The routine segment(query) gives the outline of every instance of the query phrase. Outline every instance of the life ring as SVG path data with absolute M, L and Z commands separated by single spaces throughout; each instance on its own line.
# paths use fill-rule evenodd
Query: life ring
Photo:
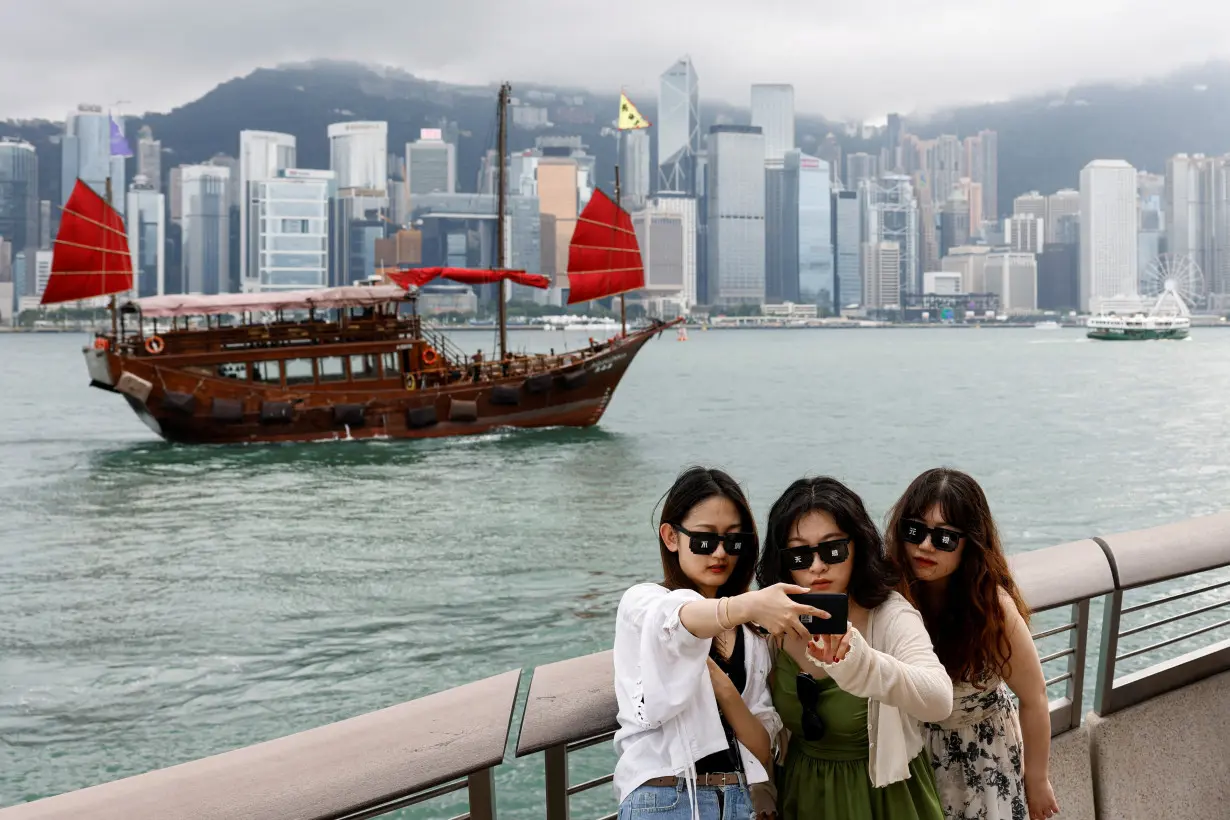
M 411 373 L 407 373 L 404 379 L 404 383 L 406 391 L 412 391 L 416 389 L 416 384 L 414 375 Z
M 434 364 L 439 358 L 438 354 L 432 347 L 426 347 L 422 353 L 422 362 L 426 365 Z
M 94 341 L 93 346 L 95 350 L 106 351 L 110 345 L 108 341 L 105 337 L 97 337 Z
M 159 335 L 154 335 L 146 340 L 144 345 L 146 352 L 152 355 L 157 355 L 163 352 L 165 348 L 164 340 Z

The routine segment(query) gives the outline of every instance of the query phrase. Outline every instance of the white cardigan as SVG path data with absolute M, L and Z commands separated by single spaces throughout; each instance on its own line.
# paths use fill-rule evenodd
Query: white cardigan
M 826 672 L 843 691 L 868 699 L 867 709 L 869 748 L 868 772 L 873 786 L 879 788 L 910 778 L 909 763 L 922 749 L 924 741 L 921 722 L 942 722 L 953 710 L 953 684 L 936 654 L 920 613 L 900 594 L 893 592 L 887 600 L 869 612 L 866 638 L 853 626 L 851 647 L 847 656 L 837 663 L 820 663 L 808 655 L 809 661 Z
M 694 785 L 695 761 L 728 747 L 707 665 L 712 639 L 701 639 L 691 634 L 680 622 L 679 612 L 687 602 L 704 600 L 700 593 L 685 589 L 670 591 L 655 583 L 644 583 L 631 587 L 622 598 L 618 607 L 613 655 L 619 726 L 613 740 L 618 759 L 612 780 L 620 802 L 645 781 L 660 776 L 683 776 Z M 783 725 L 772 703 L 767 681 L 772 659 L 766 642 L 743 626 L 746 673 L 743 701 L 764 726 L 772 740 L 777 738 Z M 768 781 L 766 768 L 742 743 L 738 743 L 748 784 Z M 695 788 L 688 789 L 694 801 Z

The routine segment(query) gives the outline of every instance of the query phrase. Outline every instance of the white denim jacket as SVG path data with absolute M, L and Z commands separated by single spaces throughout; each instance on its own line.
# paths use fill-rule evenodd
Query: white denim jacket
M 622 598 L 618 607 L 613 655 L 619 726 L 613 741 L 618 758 L 612 782 L 620 802 L 648 779 L 665 776 L 684 776 L 688 781 L 695 816 L 695 761 L 726 748 L 727 743 L 707 665 L 712 640 L 695 637 L 680 622 L 679 613 L 684 604 L 705 599 L 697 592 L 685 589 L 670 591 L 658 584 L 646 583 L 631 587 Z M 767 642 L 743 626 L 747 680 L 741 697 L 775 741 L 783 725 L 773 706 L 767 683 L 771 662 Z M 738 744 L 748 785 L 769 780 L 764 766 L 742 743 Z

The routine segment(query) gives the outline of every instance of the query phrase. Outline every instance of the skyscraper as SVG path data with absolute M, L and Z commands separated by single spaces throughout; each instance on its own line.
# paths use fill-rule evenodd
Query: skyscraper
M 1045 243 L 1045 219 L 1030 213 L 1019 213 L 1004 220 L 1004 241 L 1013 251 L 1037 254 L 1041 252 Z
M 1123 160 L 1094 160 L 1084 167 L 1080 176 L 1081 220 L 1080 310 L 1096 313 L 1121 303 L 1138 303 L 1137 256 L 1136 169 Z
M 122 214 L 124 210 L 125 162 L 123 157 L 111 155 L 111 118 L 100 106 L 83 104 L 67 117 L 64 136 L 61 141 L 61 205 L 66 204 L 78 177 L 101 196 L 106 197 L 108 178 L 111 182 L 112 206 Z M 116 122 L 122 134 L 124 127 L 123 118 L 117 118 Z
M 127 223 L 129 247 L 134 266 L 134 289 L 139 298 L 166 294 L 165 253 L 165 227 L 166 215 L 165 198 L 143 174 L 137 174 L 127 194 Z
M 981 165 L 979 176 L 972 181 L 982 183 L 983 197 L 983 221 L 996 221 L 999 213 L 998 164 L 998 133 L 992 130 L 984 130 L 979 132 L 978 138 L 981 144 Z
M 153 137 L 152 129 L 147 125 L 143 125 L 138 131 L 137 166 L 137 174 L 145 177 L 144 185 L 152 187 L 141 189 L 146 190 L 161 191 L 162 166 L 161 161 L 161 143 Z
M 834 186 L 842 184 L 843 159 L 842 148 L 836 136 L 830 132 L 821 143 L 817 151 L 817 156 L 829 164 L 831 181 Z
M 683 276 L 683 308 L 687 310 L 698 302 L 698 200 L 690 195 L 665 192 L 660 192 L 651 203 L 656 212 L 678 214 L 682 220 L 683 240 L 682 256 Z
M 787 163 L 798 161 L 798 301 L 814 304 L 826 310 L 833 308 L 836 295 L 834 266 L 832 196 L 831 173 L 827 163 L 820 158 L 794 151 L 787 154 Z
M 765 286 L 764 299 L 766 303 L 775 304 L 799 302 L 799 152 L 793 150 L 783 158 L 765 160 L 765 207 L 764 230 L 765 256 Z
M 39 246 L 38 158 L 34 148 L 30 143 L 10 138 L 3 138 L 0 142 L 0 237 L 10 245 L 12 255 L 24 251 L 34 252 Z M 15 291 L 18 296 L 32 294 L 34 282 L 27 276 L 27 282 L 16 282 Z
M 444 140 L 442 129 L 421 129 L 419 140 L 406 144 L 406 180 L 411 210 L 415 207 L 412 199 L 417 195 L 456 192 L 456 166 L 455 145 Z
M 388 123 L 381 121 L 357 121 L 330 124 L 327 131 L 330 142 L 331 169 L 335 175 L 336 189 L 350 188 L 386 192 L 388 185 Z
M 901 259 L 900 244 L 896 241 L 877 241 L 865 243 L 862 252 L 864 291 L 863 304 L 872 309 L 897 308 L 901 307 L 901 294 L 899 272 L 902 265 Z
M 1207 157 L 1199 154 L 1193 155 L 1180 154 L 1168 159 L 1165 183 L 1166 234 L 1168 250 L 1171 254 L 1187 255 L 1200 268 L 1214 307 L 1222 307 L 1230 293 L 1230 156 Z
M 230 280 L 229 232 L 230 168 L 210 165 L 181 166 L 182 282 L 183 293 L 196 294 L 215 294 L 228 292 Z
M 563 292 L 568 289 L 567 266 L 569 249 L 579 213 L 578 178 L 578 166 L 576 160 L 570 157 L 540 157 L 537 164 L 537 190 L 540 214 L 551 218 L 551 224 L 543 236 L 543 255 L 547 254 L 550 243 L 550 259 L 552 263 L 552 287 L 562 298 Z
M 867 239 L 874 247 L 891 242 L 897 246 L 890 256 L 900 263 L 899 286 L 895 291 L 874 283 L 868 284 L 865 276 L 865 293 L 878 293 L 885 297 L 892 295 L 897 299 L 901 293 L 921 293 L 921 272 L 919 209 L 910 178 L 900 175 L 886 175 L 876 181 L 864 183 L 865 201 L 864 223 Z M 890 257 L 883 248 L 879 248 L 879 261 L 873 260 L 872 265 L 879 276 L 882 260 Z M 886 302 L 879 304 L 867 302 L 867 307 L 881 307 L 899 302 Z M 867 291 L 873 285 L 877 290 Z
M 696 159 L 701 147 L 698 82 L 690 57 L 684 56 L 661 75 L 659 88 L 657 134 L 658 177 L 657 184 L 658 190 L 699 195 Z
M 620 135 L 621 145 L 621 204 L 630 212 L 645 205 L 651 193 L 650 141 L 648 131 L 644 129 L 622 131 Z
M 250 239 L 257 234 L 260 217 L 259 213 L 250 213 L 250 205 L 252 198 L 252 185 L 256 182 L 277 178 L 279 172 L 296 166 L 297 143 L 295 136 L 277 132 L 244 130 L 240 132 L 239 183 L 239 238 L 240 280 L 245 290 L 259 290 L 257 273 L 260 248 Z
M 251 192 L 255 215 L 252 239 L 256 252 L 255 284 L 260 291 L 294 290 L 326 287 L 329 283 L 328 276 L 329 200 L 334 187 L 333 171 L 297 169 L 284 169 L 276 179 L 253 181 Z
M 782 160 L 787 152 L 795 149 L 795 123 L 794 90 L 792 85 L 784 84 L 756 84 L 751 86 L 751 124 L 762 129 L 765 141 L 766 160 Z
M 1072 189 L 1062 189 L 1047 197 L 1046 211 L 1045 215 L 1046 221 L 1044 231 L 1045 245 L 1059 241 L 1061 220 L 1067 216 L 1078 216 L 1080 212 L 1080 192 Z
M 1031 314 L 1037 310 L 1037 261 L 1034 253 L 1022 253 L 1006 250 L 995 250 L 986 256 L 985 272 L 988 292 L 999 296 L 1001 314 Z
M 885 150 L 888 160 L 884 167 L 887 172 L 900 172 L 904 170 L 902 166 L 901 148 L 903 133 L 903 128 L 900 115 L 896 113 L 889 113 L 887 119 L 885 134 Z
M 1048 198 L 1042 195 L 1037 191 L 1031 191 L 1013 198 L 1013 216 L 1029 216 L 1045 220 L 1048 206 Z
M 861 248 L 860 229 L 860 214 L 858 194 L 854 191 L 841 190 L 832 192 L 832 233 L 834 248 L 834 267 L 837 295 L 835 306 L 837 312 L 846 307 L 863 303 L 862 269 L 860 259 Z
M 760 128 L 752 126 L 716 125 L 711 127 L 708 137 L 708 296 L 705 303 L 726 306 L 742 304 L 762 304 L 765 298 L 765 208 L 764 135 Z
M 857 191 L 863 181 L 873 181 L 878 177 L 877 158 L 862 152 L 847 155 L 846 162 L 846 168 L 845 185 L 848 190 Z

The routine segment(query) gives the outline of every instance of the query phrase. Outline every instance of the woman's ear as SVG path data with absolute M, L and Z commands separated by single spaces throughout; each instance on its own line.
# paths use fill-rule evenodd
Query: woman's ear
M 667 523 L 660 524 L 659 533 L 660 537 L 670 552 L 678 552 L 679 548 L 678 535 L 677 530 L 671 525 Z

